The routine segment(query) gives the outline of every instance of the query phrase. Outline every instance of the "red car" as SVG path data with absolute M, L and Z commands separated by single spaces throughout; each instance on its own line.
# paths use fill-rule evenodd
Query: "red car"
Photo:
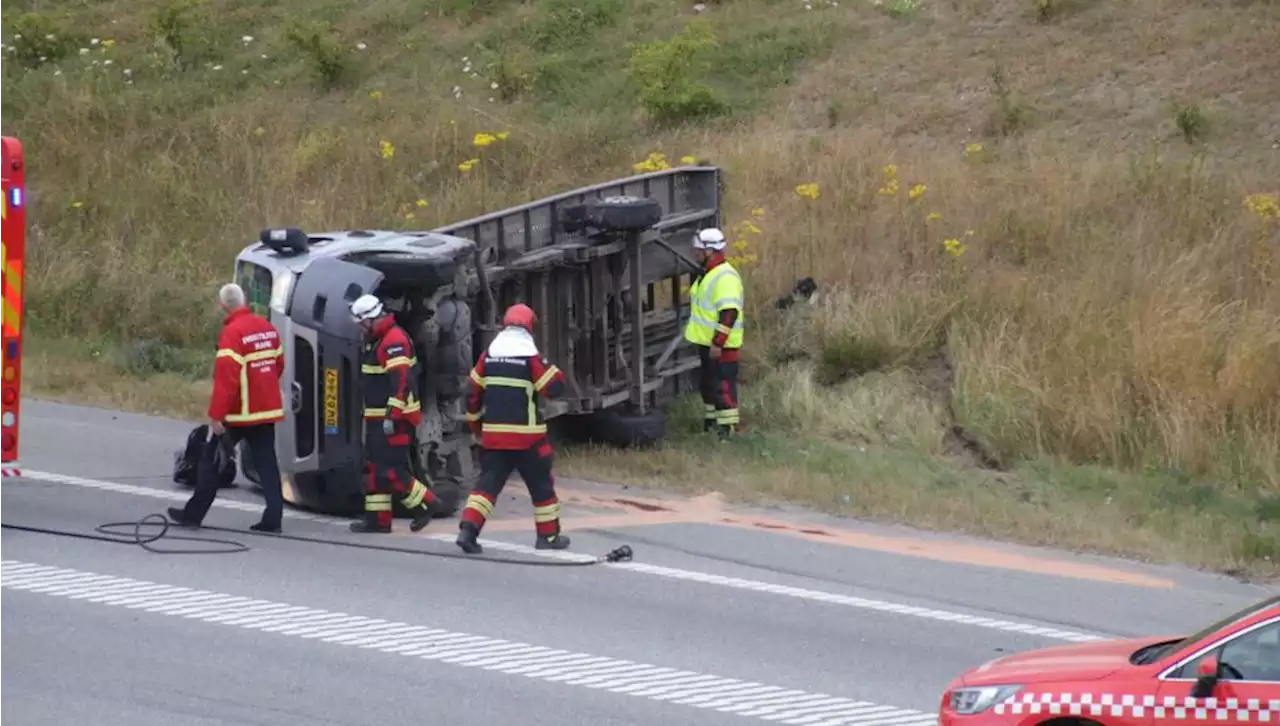
M 948 685 L 941 700 L 939 726 L 1153 726 L 1172 725 L 1253 726 L 1257 724 L 1280 724 L 1280 599 L 1277 595 L 1217 622 L 1190 637 L 1163 637 L 1116 640 L 1048 648 L 1000 657 L 962 674 Z

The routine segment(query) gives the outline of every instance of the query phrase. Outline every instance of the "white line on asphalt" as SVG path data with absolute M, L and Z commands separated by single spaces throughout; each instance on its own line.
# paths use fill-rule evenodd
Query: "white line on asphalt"
M 315 638 L 327 643 L 420 658 L 489 671 L 516 674 L 541 681 L 574 685 L 661 701 L 653 691 L 631 688 L 634 684 L 651 683 L 655 675 L 672 675 L 670 668 L 605 657 L 545 649 L 535 660 L 528 654 L 539 646 L 289 605 L 251 600 L 227 594 L 172 586 L 163 596 L 156 596 L 156 583 L 5 559 L 0 562 L 0 587 L 92 602 L 295 637 Z M 933 726 L 938 722 L 933 714 L 823 694 L 781 689 L 759 683 L 685 672 L 683 684 L 715 679 L 721 687 L 715 699 L 695 703 L 691 700 L 669 702 L 741 716 L 759 717 L 784 724 L 814 715 L 818 703 L 828 706 L 820 715 L 829 722 L 853 726 L 891 723 L 895 726 Z M 249 601 L 265 606 L 247 614 Z M 319 628 L 317 618 L 327 619 Z M 573 656 L 568 661 L 558 655 Z
M 962 613 L 814 590 L 753 580 L 635 562 L 601 563 L 603 567 L 754 592 L 767 593 L 805 600 L 945 622 L 1079 643 L 1102 641 L 1105 636 L 1049 626 Z M 134 495 L 184 502 L 189 497 L 187 493 L 24 469 L 24 477 L 32 479 Z M 584 554 L 550 550 L 538 550 L 525 545 L 486 539 L 480 539 L 485 548 L 533 556 L 571 561 L 588 561 L 596 558 Z M 311 513 L 285 510 L 285 518 L 346 526 L 350 520 Z M 223 498 L 214 501 L 214 507 L 259 513 L 263 505 Z M 421 535 L 428 539 L 452 544 L 457 535 L 441 533 Z

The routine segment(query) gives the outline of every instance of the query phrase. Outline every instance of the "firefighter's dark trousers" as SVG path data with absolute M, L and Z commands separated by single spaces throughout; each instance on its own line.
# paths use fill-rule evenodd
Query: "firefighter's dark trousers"
M 710 358 L 710 347 L 699 346 L 700 360 L 700 390 L 704 408 L 704 431 L 718 430 L 722 435 L 728 435 L 736 429 L 740 420 L 738 397 L 738 377 L 739 365 L 737 361 L 727 362 Z
M 399 495 L 402 503 L 409 511 L 436 502 L 436 496 L 415 477 L 410 467 L 411 425 L 406 422 L 397 422 L 395 432 L 389 437 L 382 430 L 382 420 L 366 420 L 364 476 L 366 483 L 365 508 L 366 514 L 375 514 L 378 525 L 385 528 L 391 526 L 393 518 L 392 505 L 393 494 Z
M 544 440 L 533 447 L 521 450 L 485 449 L 481 456 L 482 472 L 475 488 L 469 497 L 460 518 L 462 522 L 473 524 L 479 531 L 492 514 L 496 501 L 513 470 L 519 472 L 530 494 L 536 533 L 540 536 L 554 536 L 560 534 L 560 505 L 555 491 L 553 470 L 554 452 L 549 442 Z
M 195 491 L 183 509 L 183 520 L 188 523 L 197 524 L 201 523 L 215 499 L 219 484 L 215 459 L 219 445 L 225 446 L 230 452 L 241 440 L 246 441 L 264 495 L 265 505 L 260 524 L 269 529 L 278 529 L 282 524 L 283 502 L 280 473 L 275 448 L 275 427 L 273 423 L 243 426 L 225 426 L 225 434 L 221 436 L 211 436 L 205 445 L 198 463 Z

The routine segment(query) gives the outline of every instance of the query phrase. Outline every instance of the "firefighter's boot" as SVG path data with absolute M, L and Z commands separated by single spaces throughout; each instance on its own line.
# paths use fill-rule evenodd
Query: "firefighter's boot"
M 535 546 L 536 549 L 543 550 L 547 549 L 558 550 L 567 549 L 570 545 L 570 538 L 566 535 L 557 533 L 553 535 L 538 535 Z
M 383 523 L 379 521 L 379 518 L 376 512 L 367 512 L 361 520 L 351 523 L 350 530 L 355 533 L 390 533 L 392 529 L 390 522 Z
M 456 544 L 467 554 L 477 554 L 483 552 L 483 548 L 477 541 L 479 530 L 475 525 L 469 522 L 461 522 L 459 526 L 459 534 L 456 540 Z
M 410 524 L 411 531 L 416 532 L 420 531 L 429 525 L 432 519 L 443 514 L 445 509 L 442 503 L 439 499 L 435 499 L 429 503 L 424 501 L 414 512 L 414 517 Z

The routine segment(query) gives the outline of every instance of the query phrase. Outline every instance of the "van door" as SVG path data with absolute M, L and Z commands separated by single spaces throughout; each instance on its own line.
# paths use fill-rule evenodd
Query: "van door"
M 350 472 L 350 482 L 359 488 L 359 473 L 362 461 L 362 398 L 359 373 L 363 336 L 359 326 L 349 315 L 349 304 L 362 295 L 374 292 L 383 278 L 382 273 L 367 267 L 331 258 L 320 258 L 311 262 L 296 280 L 290 311 L 294 333 L 293 393 L 295 453 L 295 471 L 324 473 L 324 480 L 348 483 L 346 472 Z

